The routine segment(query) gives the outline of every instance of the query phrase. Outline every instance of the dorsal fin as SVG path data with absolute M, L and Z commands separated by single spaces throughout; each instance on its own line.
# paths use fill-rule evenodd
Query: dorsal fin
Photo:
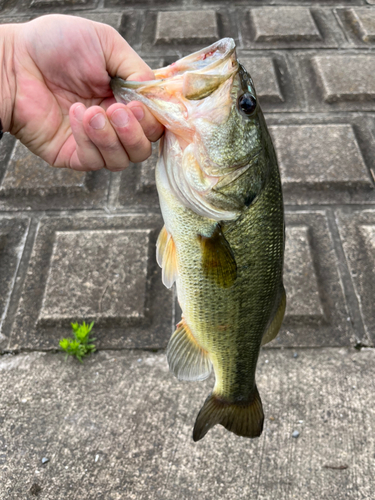
M 207 353 L 198 343 L 187 324 L 184 318 L 182 318 L 171 338 L 167 347 L 167 357 L 170 369 L 179 380 L 186 380 L 193 381 L 206 379 L 211 374 L 212 366 Z
M 171 288 L 176 279 L 178 274 L 177 269 L 177 261 L 176 250 L 174 242 L 172 236 L 168 232 L 164 225 L 158 237 L 156 247 L 157 245 L 156 255 L 157 261 L 159 265 L 162 269 L 162 279 L 163 283 L 167 288 Z

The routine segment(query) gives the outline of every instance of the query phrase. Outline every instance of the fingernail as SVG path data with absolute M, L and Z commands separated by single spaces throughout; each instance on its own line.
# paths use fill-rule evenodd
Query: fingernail
M 95 115 L 94 116 L 90 121 L 90 126 L 94 129 L 96 130 L 100 130 L 104 128 L 105 124 L 106 121 L 104 115 L 101 113 L 99 113 Z
M 74 114 L 75 118 L 79 121 L 81 121 L 83 120 L 83 116 L 85 111 L 85 106 L 83 105 L 78 105 L 74 110 Z
M 127 125 L 129 121 L 129 117 L 127 112 L 123 109 L 117 109 L 111 116 L 110 121 L 117 127 L 123 127 Z
M 140 107 L 132 107 L 131 110 L 133 114 L 138 121 L 141 121 L 144 117 L 144 112 L 142 108 Z

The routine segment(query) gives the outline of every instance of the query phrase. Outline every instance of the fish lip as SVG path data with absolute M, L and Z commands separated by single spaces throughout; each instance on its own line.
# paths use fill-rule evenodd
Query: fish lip
M 167 81 L 169 82 L 176 78 L 180 78 L 182 74 L 192 72 L 199 74 L 211 72 L 221 64 L 225 63 L 233 54 L 236 48 L 235 41 L 231 38 L 227 37 L 217 41 L 209 46 L 185 57 L 168 66 L 159 69 L 154 71 L 155 76 L 155 80 L 137 81 L 124 80 L 117 76 L 111 79 L 110 85 L 113 92 L 117 92 L 123 89 L 137 90 L 153 86 L 160 86 Z M 212 60 L 212 56 L 217 53 L 222 48 L 222 56 Z M 193 64 L 199 61 L 207 61 L 207 64 L 201 64 L 199 68 Z M 231 73 L 235 73 L 239 68 L 239 64 L 236 60 L 236 65 Z M 167 72 L 173 73 L 166 78 L 161 76 Z
M 161 73 L 168 68 L 174 67 L 178 70 L 180 68 L 181 72 L 177 71 L 174 76 L 176 76 L 181 73 L 192 71 L 196 73 L 200 73 L 209 71 L 213 69 L 218 65 L 221 64 L 230 58 L 236 49 L 236 45 L 233 38 L 226 37 L 215 42 L 209 46 L 204 48 L 178 60 L 170 65 L 156 71 L 156 79 L 158 73 Z M 198 61 L 207 61 L 207 63 L 202 64 L 200 69 L 195 67 L 194 64 Z M 221 57 L 217 58 L 212 61 L 212 56 L 218 52 L 221 52 Z

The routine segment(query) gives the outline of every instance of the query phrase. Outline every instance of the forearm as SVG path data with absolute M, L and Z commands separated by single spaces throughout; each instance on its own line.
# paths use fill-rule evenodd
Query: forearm
M 15 96 L 15 79 L 13 65 L 15 29 L 15 25 L 2 25 L 0 28 L 0 117 L 3 131 L 9 131 L 11 126 L 13 109 Z

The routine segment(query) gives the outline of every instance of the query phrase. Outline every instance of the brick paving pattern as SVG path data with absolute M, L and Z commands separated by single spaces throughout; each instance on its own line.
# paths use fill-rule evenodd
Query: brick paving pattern
M 360 238 L 371 258 L 371 232 L 351 233 L 348 214 L 342 227 L 338 224 L 344 209 L 356 220 L 361 218 L 361 210 L 371 211 L 375 206 L 374 123 L 375 99 L 375 55 L 372 50 L 375 42 L 375 10 L 359 1 L 349 6 L 342 2 L 302 2 L 292 7 L 283 2 L 271 6 L 264 2 L 230 4 L 205 2 L 191 6 L 176 1 L 169 4 L 146 2 L 141 5 L 108 0 L 103 8 L 85 0 L 80 2 L 33 0 L 27 3 L 2 5 L 0 21 L 5 23 L 18 15 L 30 18 L 48 12 L 66 12 L 109 23 L 119 31 L 152 66 L 166 64 L 223 36 L 232 36 L 237 42 L 239 57 L 252 75 L 268 122 L 278 156 L 284 189 L 287 219 L 286 287 L 289 303 L 282 332 L 273 344 L 277 346 L 349 346 L 356 342 L 372 345 L 374 335 L 370 334 L 371 312 L 364 306 L 374 294 L 375 278 L 373 267 L 368 262 L 366 278 L 359 281 L 352 268 L 360 257 L 347 254 L 354 244 L 350 238 Z M 132 165 L 123 173 L 96 172 L 83 173 L 52 169 L 9 136 L 0 145 L 0 215 L 21 229 L 27 223 L 28 229 L 22 241 L 24 247 L 15 249 L 13 239 L 3 237 L 4 256 L 13 252 L 16 262 L 6 275 L 7 300 L 3 304 L 0 345 L 3 351 L 35 347 L 52 348 L 77 315 L 95 321 L 99 347 L 165 347 L 172 324 L 177 320 L 172 292 L 161 290 L 155 278 L 154 253 L 151 243 L 161 224 L 153 173 L 157 151 L 142 165 Z M 138 328 L 149 333 L 134 342 Z M 157 321 L 160 310 L 164 311 L 165 321 Z
M 0 0 L 0 23 L 25 21 L 47 13 L 68 13 L 111 24 L 153 68 L 159 67 L 226 36 L 235 38 L 239 58 L 251 74 L 276 148 L 284 190 L 287 230 L 285 281 L 288 303 L 285 320 L 279 335 L 268 347 L 309 348 L 375 346 L 375 19 L 375 0 L 297 0 L 292 3 L 285 0 L 193 1 L 133 0 Z M 162 224 L 153 174 L 158 149 L 143 165 L 132 165 L 122 173 L 99 172 L 83 173 L 52 169 L 11 137 L 5 134 L 0 148 L 0 352 L 57 349 L 59 338 L 70 333 L 70 322 L 79 319 L 94 320 L 98 349 L 164 349 L 179 315 L 174 293 L 161 286 L 160 271 L 155 262 L 155 241 Z M 354 498 L 373 498 L 365 494 Z

